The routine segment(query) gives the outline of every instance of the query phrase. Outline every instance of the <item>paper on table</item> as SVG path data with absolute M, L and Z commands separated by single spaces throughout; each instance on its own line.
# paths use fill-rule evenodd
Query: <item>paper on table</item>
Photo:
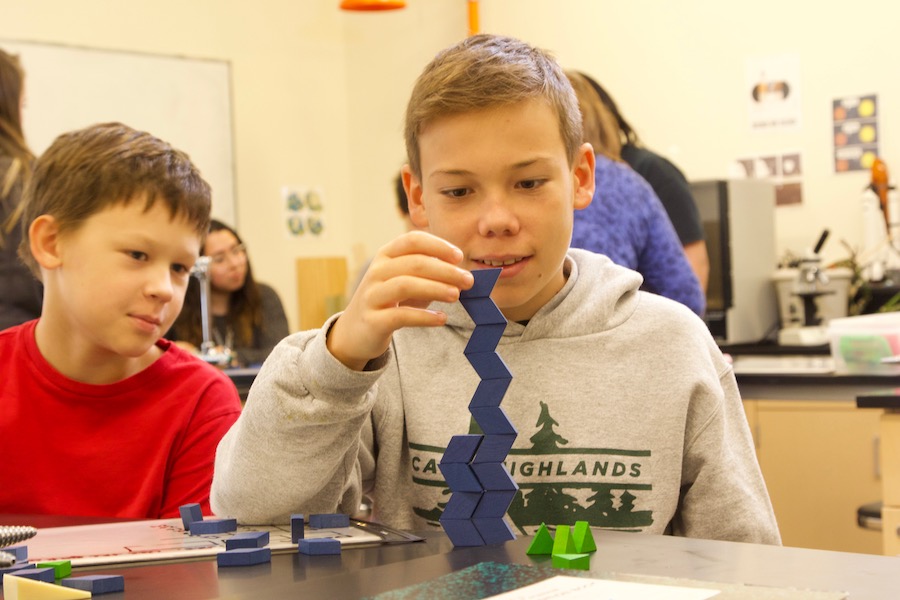
M 104 524 L 39 529 L 37 535 L 28 541 L 29 561 L 36 562 L 55 560 L 71 560 L 73 566 L 93 565 L 194 558 L 214 555 L 225 550 L 225 540 L 231 537 L 233 533 L 192 536 L 184 531 L 181 519 L 120 522 Z M 306 537 L 331 537 L 339 539 L 344 546 L 376 544 L 386 541 L 380 526 L 374 529 L 370 523 L 351 521 L 351 527 L 315 530 L 307 528 Z M 274 551 L 295 549 L 297 545 L 291 543 L 290 525 L 281 526 L 266 525 L 262 526 L 238 526 L 238 532 L 253 531 L 270 531 L 270 547 Z M 421 539 L 411 535 L 406 541 Z
M 490 597 L 494 599 L 511 600 L 549 600 L 553 599 L 576 600 L 596 600 L 600 598 L 607 600 L 703 600 L 720 594 L 719 590 L 682 587 L 584 578 L 565 576 L 556 576 L 537 583 Z

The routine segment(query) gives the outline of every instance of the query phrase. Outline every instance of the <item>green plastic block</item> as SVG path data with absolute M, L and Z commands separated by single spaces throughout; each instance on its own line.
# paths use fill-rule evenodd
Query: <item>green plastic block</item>
M 551 555 L 553 549 L 554 541 L 545 524 L 542 523 L 535 535 L 526 553 L 528 555 Z
M 576 553 L 574 542 L 571 533 L 571 528 L 567 525 L 557 526 L 552 551 L 552 555 L 565 554 L 572 554 Z
M 71 562 L 68 560 L 59 560 L 55 561 L 49 561 L 38 563 L 36 568 L 53 568 L 55 579 L 59 579 L 70 576 L 72 572 Z
M 597 548 L 590 528 L 588 522 L 584 521 L 576 521 L 572 535 L 574 541 L 575 551 L 579 553 L 584 553 L 595 552 Z
M 590 566 L 590 554 L 575 554 L 554 554 L 552 557 L 552 565 L 556 568 L 561 568 L 583 570 L 589 570 Z

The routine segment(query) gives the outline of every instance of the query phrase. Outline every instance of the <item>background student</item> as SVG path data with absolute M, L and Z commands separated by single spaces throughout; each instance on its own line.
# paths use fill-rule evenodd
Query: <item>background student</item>
M 211 258 L 209 270 L 211 312 L 213 317 L 211 333 L 216 347 L 229 349 L 234 353 L 236 366 L 260 365 L 278 342 L 289 334 L 287 319 L 281 300 L 273 288 L 254 279 L 246 246 L 234 229 L 217 220 L 212 220 L 209 232 L 200 254 Z M 167 336 L 193 352 L 198 352 L 203 340 L 200 291 L 200 286 L 197 278 L 191 278 L 183 308 L 172 330 Z
M 678 167 L 666 158 L 645 147 L 637 134 L 623 116 L 611 95 L 594 79 L 583 73 L 578 73 L 591 85 L 614 118 L 618 127 L 618 135 L 616 140 L 610 140 L 608 147 L 614 149 L 614 143 L 621 144 L 620 157 L 649 183 L 665 208 L 682 244 L 687 257 L 705 294 L 707 288 L 709 272 L 709 262 L 702 223 L 696 203 L 687 180 Z
M 161 338 L 179 313 L 191 270 L 209 225 L 210 189 L 186 155 L 153 136 L 111 122 L 60 135 L 37 161 L 24 197 L 24 221 L 29 225 L 19 253 L 45 284 L 41 318 L 0 332 L 0 437 L 4 444 L 0 506 L 1 513 L 75 515 L 157 518 L 177 516 L 179 505 L 197 502 L 207 511 L 215 447 L 241 411 L 236 388 L 223 373 Z
M 0 50 L 0 330 L 39 317 L 41 309 L 41 284 L 19 258 L 16 251 L 22 238 L 21 215 L 22 211 L 21 196 L 24 183 L 30 175 L 34 158 L 25 141 L 21 116 L 24 94 L 24 72 L 17 57 Z
M 616 263 L 640 272 L 644 279 L 642 289 L 676 300 L 702 316 L 705 310 L 705 296 L 689 263 L 667 214 L 649 184 L 622 161 L 618 153 L 618 129 L 614 118 L 586 79 L 576 72 L 568 71 L 567 76 L 577 96 L 582 116 L 584 141 L 591 144 L 596 155 L 595 190 L 593 202 L 583 210 L 575 212 L 572 247 L 586 249 L 606 255 Z
M 583 141 L 577 100 L 560 66 L 546 53 L 511 38 L 477 34 L 438 54 L 416 81 L 406 113 L 406 141 L 409 163 L 402 171 L 412 220 L 419 230 L 403 234 L 380 248 L 345 311 L 332 317 L 321 329 L 293 334 L 275 348 L 254 382 L 244 412 L 219 445 L 212 495 L 213 509 L 248 523 L 286 522 L 293 512 L 355 512 L 364 493 L 372 495 L 374 519 L 405 530 L 435 527 L 447 501 L 445 481 L 437 466 L 452 435 L 468 432 L 472 418 L 468 406 L 479 379 L 464 355 L 474 324 L 458 301 L 460 291 L 473 285 L 472 269 L 503 268 L 491 297 L 508 321 L 497 349 L 513 375 L 502 406 L 518 431 L 507 464 L 520 489 L 507 513 L 517 529 L 531 533 L 543 523 L 565 524 L 581 518 L 599 527 L 776 544 L 780 539 L 732 370 L 701 320 L 683 305 L 639 290 L 640 276 L 598 254 L 569 248 L 574 211 L 589 205 L 594 193 L 594 152 Z

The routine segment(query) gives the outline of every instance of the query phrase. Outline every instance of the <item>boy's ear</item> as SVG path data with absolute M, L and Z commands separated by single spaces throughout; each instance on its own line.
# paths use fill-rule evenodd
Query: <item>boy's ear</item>
M 575 188 L 574 208 L 578 210 L 586 208 L 591 202 L 593 198 L 595 189 L 595 168 L 596 158 L 592 147 L 589 143 L 585 143 L 577 150 L 573 166 L 573 173 Z
M 53 216 L 47 215 L 41 215 L 34 220 L 29 227 L 29 240 L 30 250 L 35 260 L 43 269 L 56 269 L 61 263 L 59 243 L 60 237 L 59 224 Z
M 417 177 L 413 174 L 408 164 L 401 168 L 401 176 L 404 188 L 407 196 L 410 218 L 414 225 L 419 228 L 425 228 L 429 225 L 422 200 L 423 191 L 421 183 Z

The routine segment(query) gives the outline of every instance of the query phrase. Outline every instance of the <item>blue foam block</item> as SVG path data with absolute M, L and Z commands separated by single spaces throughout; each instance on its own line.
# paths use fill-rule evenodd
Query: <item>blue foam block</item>
M 471 414 L 482 430 L 485 435 L 516 435 L 517 431 L 509 419 L 502 407 L 478 407 L 470 409 Z
M 486 519 L 503 517 L 506 513 L 510 505 L 518 490 L 490 490 L 484 492 L 481 499 L 472 516 L 473 519 Z
M 271 562 L 271 548 L 265 547 L 260 548 L 239 548 L 222 552 L 217 555 L 217 563 L 219 567 L 247 566 Z
M 516 539 L 515 534 L 509 526 L 507 522 L 501 517 L 496 518 L 478 519 L 473 519 L 474 524 L 486 545 L 497 544 Z
M 298 546 L 298 552 L 302 554 L 311 555 L 341 555 L 341 545 L 338 539 L 330 538 L 311 538 L 300 540 Z
M 484 298 L 489 297 L 502 271 L 502 268 L 493 268 L 479 269 L 472 271 L 474 282 L 472 288 L 460 292 L 460 298 Z
M 440 522 L 445 532 L 455 547 L 462 547 L 483 546 L 485 543 L 471 519 L 449 519 L 441 518 Z
M 270 540 L 270 535 L 268 531 L 256 531 L 252 532 L 244 532 L 236 534 L 226 540 L 226 550 L 230 550 L 240 548 L 260 548 L 268 545 Z
M 478 353 L 483 352 L 491 352 L 495 350 L 498 345 L 507 324 L 482 324 L 476 325 L 464 350 L 464 354 Z
M 518 486 L 502 463 L 472 463 L 472 468 L 479 480 L 484 490 L 497 491 L 513 491 L 518 490 Z
M 453 492 L 451 496 L 443 510 L 441 518 L 452 519 L 471 519 L 477 506 L 481 500 L 482 493 L 478 492 Z
M 310 514 L 308 520 L 309 526 L 314 529 L 335 528 L 350 527 L 349 516 L 350 515 L 338 513 L 332 513 L 328 514 Z
M 203 519 L 201 504 L 196 503 L 179 506 L 179 511 L 183 524 L 183 526 L 186 531 L 190 530 L 190 526 L 193 522 L 202 521 Z
M 2 581 L 3 576 L 6 574 L 20 575 L 19 571 L 30 569 L 35 569 L 34 563 L 18 563 L 14 565 L 9 567 L 0 568 L 0 581 Z
M 28 561 L 28 549 L 27 545 L 17 545 L 15 546 L 11 546 L 0 548 L 4 552 L 11 554 L 16 558 L 17 563 L 24 562 Z
M 47 567 L 47 568 L 22 569 L 11 574 L 16 576 L 50 583 L 55 583 L 55 569 Z
M 470 435 L 457 435 L 453 436 L 448 444 L 440 462 L 445 464 L 456 463 L 467 463 L 471 462 L 477 451 L 482 441 L 483 436 L 479 434 L 472 434 Z
M 87 591 L 95 595 L 118 592 L 124 591 L 124 577 L 121 575 L 87 575 L 89 576 L 69 577 L 61 580 L 61 585 L 67 587 Z
M 467 299 L 463 298 L 460 302 L 475 324 L 476 325 L 506 324 L 507 320 L 493 301 L 489 298 L 471 298 Z
M 223 519 L 209 519 L 192 522 L 189 527 L 191 535 L 218 534 L 233 532 L 237 530 L 237 523 L 235 518 L 227 518 Z
M 510 379 L 512 375 L 503 360 L 497 352 L 487 352 L 483 353 L 475 353 L 465 355 L 470 364 L 482 380 L 495 379 Z
M 303 514 L 293 514 L 291 517 L 291 540 L 293 544 L 297 544 L 299 540 L 304 538 L 305 519 Z
M 508 456 L 510 450 L 517 436 L 512 434 L 500 435 L 485 435 L 472 461 L 473 465 L 479 463 L 499 463 L 504 461 Z
M 496 407 L 500 405 L 505 394 L 512 380 L 511 376 L 507 378 L 484 379 L 479 383 L 473 396 L 469 404 L 469 408 L 486 407 Z
M 439 463 L 438 465 L 449 488 L 454 492 L 482 492 L 482 486 L 470 465 L 462 463 Z

